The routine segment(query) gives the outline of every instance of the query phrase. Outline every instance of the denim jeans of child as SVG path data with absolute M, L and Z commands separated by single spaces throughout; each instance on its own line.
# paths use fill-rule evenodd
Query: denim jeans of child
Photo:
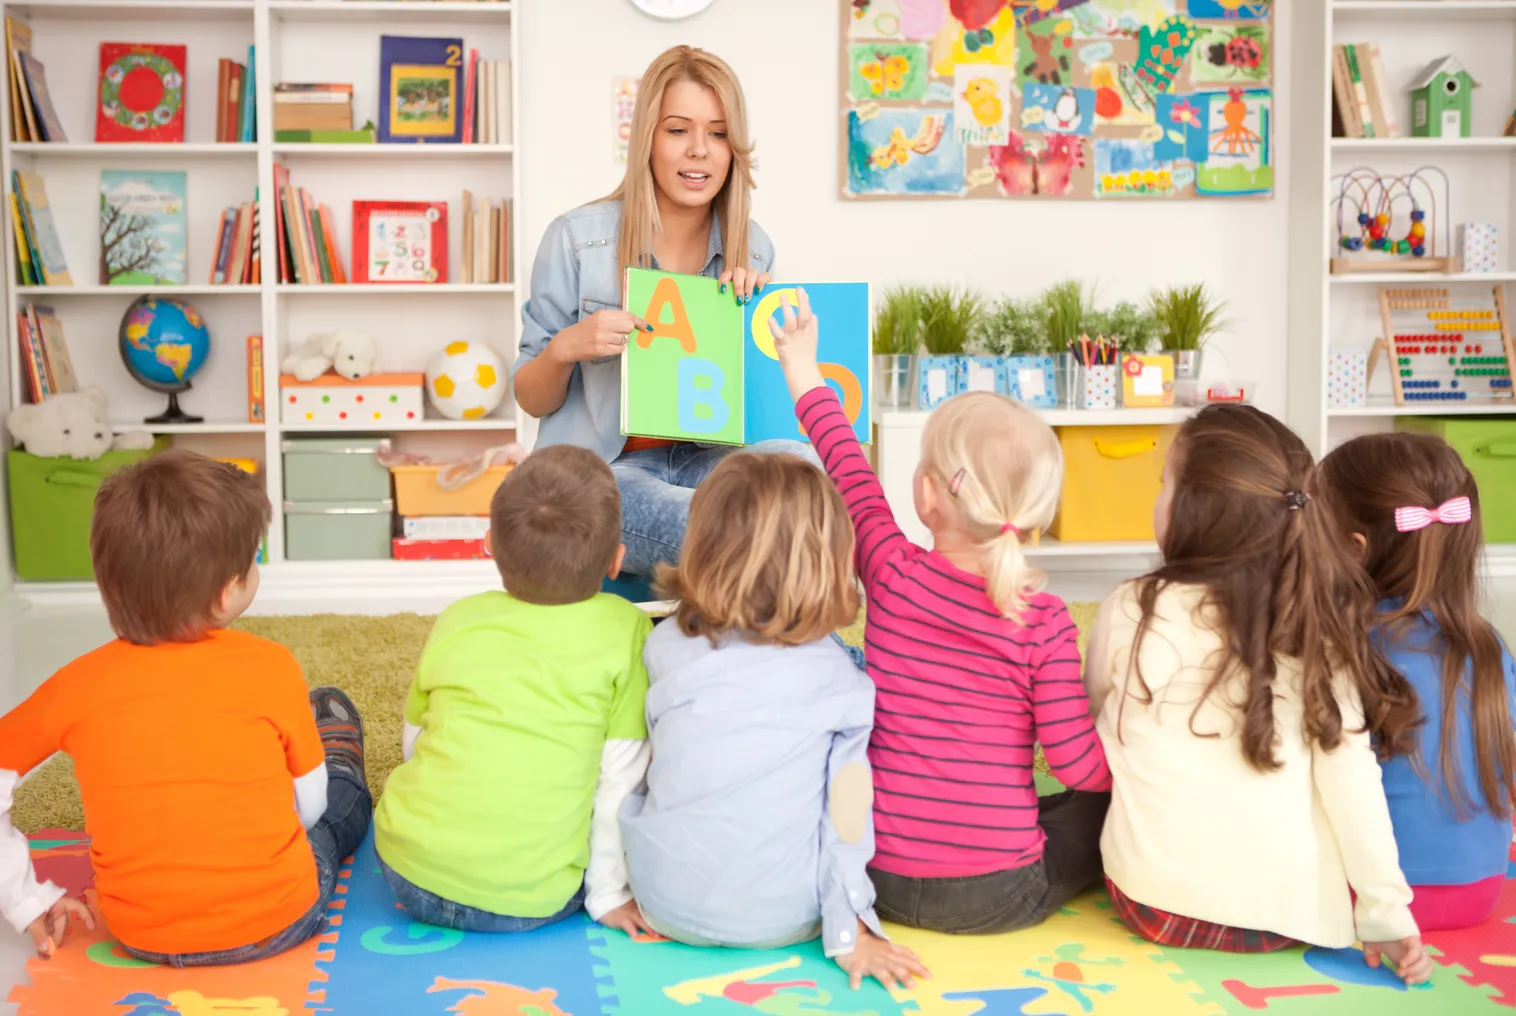
M 779 439 L 761 442 L 742 448 L 681 443 L 623 454 L 610 464 L 621 491 L 623 535 L 626 552 L 622 570 L 635 575 L 651 576 L 659 563 L 677 563 L 694 491 L 726 456 L 736 451 L 795 454 L 821 468 L 814 449 L 806 442 Z
M 1042 859 L 1024 867 L 975 876 L 951 878 L 915 878 L 869 869 L 877 893 L 876 914 L 885 921 L 949 934 L 995 934 L 1038 925 L 1079 893 L 1096 884 L 1103 876 L 1099 842 L 1111 795 L 1107 792 L 1068 791 L 1039 799 L 1039 823 L 1046 837 Z
M 500 933 L 528 932 L 561 921 L 582 909 L 585 893 L 582 885 L 560 911 L 547 917 L 526 918 L 503 915 L 454 902 L 414 885 L 396 872 L 380 857 L 381 871 L 405 914 L 413 921 L 469 932 Z
M 231 949 L 211 952 L 179 954 L 159 954 L 137 950 L 123 944 L 123 949 L 138 959 L 173 967 L 213 966 L 246 963 L 278 955 L 325 931 L 327 927 L 326 912 L 335 894 L 340 864 L 356 850 L 369 828 L 373 807 L 371 795 L 366 785 L 343 767 L 328 765 L 327 807 L 318 823 L 306 833 L 315 859 L 319 888 L 317 901 L 290 926 L 260 941 Z

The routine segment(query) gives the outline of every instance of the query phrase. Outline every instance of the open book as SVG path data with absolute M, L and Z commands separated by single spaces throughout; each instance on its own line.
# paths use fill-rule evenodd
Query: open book
M 621 423 L 625 435 L 741 446 L 776 438 L 804 440 L 774 347 L 770 319 L 782 320 L 782 294 L 798 307 L 796 288 L 804 288 L 820 324 L 818 356 L 823 376 L 836 391 L 861 443 L 871 441 L 870 296 L 868 283 L 769 284 L 744 307 L 729 292 L 721 293 L 716 279 L 629 268 L 624 287 L 624 307 L 653 326 L 653 331 L 634 332 L 623 355 Z

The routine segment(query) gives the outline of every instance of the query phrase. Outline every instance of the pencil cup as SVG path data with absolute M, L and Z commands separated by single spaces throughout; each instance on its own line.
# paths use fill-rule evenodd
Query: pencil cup
M 1056 359 L 1057 391 L 1058 404 L 1063 407 L 1072 408 L 1077 406 L 1082 388 L 1081 366 L 1073 353 L 1058 353 Z
M 1117 405 L 1118 367 L 1112 364 L 1101 365 L 1097 364 L 1084 367 L 1082 372 L 1083 380 L 1082 409 L 1114 409 Z

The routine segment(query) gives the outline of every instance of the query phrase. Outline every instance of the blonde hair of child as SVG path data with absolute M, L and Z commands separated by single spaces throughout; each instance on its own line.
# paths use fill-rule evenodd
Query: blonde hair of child
M 786 454 L 739 453 L 728 456 L 694 492 L 678 566 L 661 565 L 655 583 L 660 596 L 680 601 L 674 619 L 687 636 L 705 635 L 714 645 L 723 635 L 734 634 L 759 644 L 799 645 L 814 641 L 856 620 L 859 604 L 853 561 L 854 531 L 845 505 L 831 480 L 805 460 Z
M 933 412 L 922 436 L 921 463 L 961 530 L 981 547 L 981 568 L 989 598 L 1004 616 L 1018 620 L 1029 595 L 1041 589 L 1046 577 L 1027 563 L 1020 538 L 1048 527 L 1056 511 L 1063 478 L 1063 460 L 1057 436 L 1032 410 L 1004 395 L 976 391 L 949 399 Z

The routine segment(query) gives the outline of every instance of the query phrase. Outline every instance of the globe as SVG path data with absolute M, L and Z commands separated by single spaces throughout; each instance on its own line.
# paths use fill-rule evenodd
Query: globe
M 204 365 L 210 350 L 210 336 L 202 317 L 189 303 L 169 297 L 142 296 L 129 307 L 121 322 L 119 341 L 120 352 L 126 369 L 138 383 L 149 389 L 170 396 L 166 413 L 145 419 L 147 423 L 199 423 L 202 418 L 185 414 L 178 405 L 178 395 L 191 387 L 190 381 Z

